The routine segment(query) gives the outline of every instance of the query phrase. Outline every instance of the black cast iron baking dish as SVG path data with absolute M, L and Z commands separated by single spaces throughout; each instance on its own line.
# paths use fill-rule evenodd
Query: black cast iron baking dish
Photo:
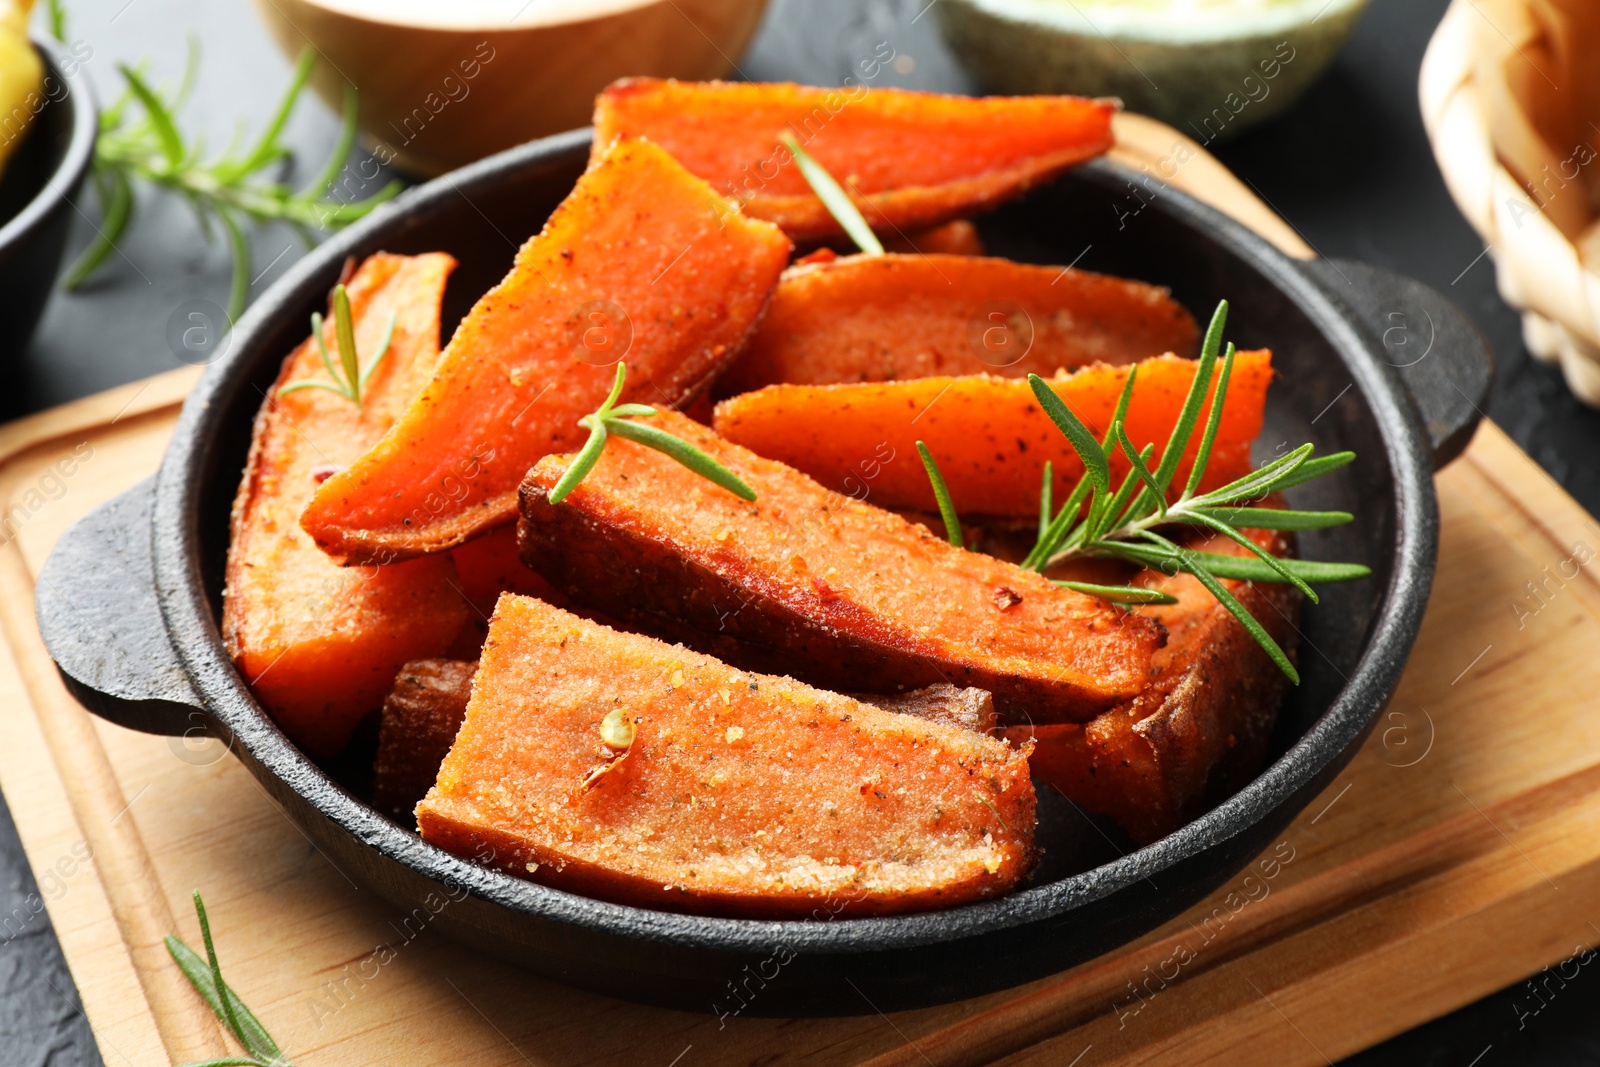
M 160 473 L 81 521 L 59 544 L 38 581 L 37 613 L 46 642 L 70 687 L 98 715 L 138 730 L 221 738 L 311 839 L 347 874 L 405 910 L 444 887 L 456 898 L 434 921 L 454 937 L 552 978 L 622 997 L 708 1012 L 733 1012 L 735 986 L 750 1015 L 842 1014 L 930 1005 L 1018 984 L 1095 956 L 1145 933 L 1216 888 L 1263 850 L 1351 758 L 1394 688 L 1421 621 L 1436 560 L 1438 521 L 1431 472 L 1465 445 L 1493 373 L 1489 353 L 1473 327 L 1443 298 L 1411 281 L 1350 262 L 1295 262 L 1215 210 L 1103 160 L 1080 168 L 981 220 L 994 253 L 1119 273 L 1166 285 L 1203 319 L 1220 297 L 1233 302 L 1228 336 L 1242 347 L 1272 347 L 1278 372 L 1259 449 L 1263 457 L 1312 439 L 1322 451 L 1352 447 L 1360 456 L 1353 466 L 1296 494 L 1298 504 L 1355 511 L 1357 523 L 1303 538 L 1306 556 L 1369 563 L 1370 580 L 1328 588 L 1322 604 L 1307 611 L 1301 657 L 1304 680 L 1285 705 L 1269 764 L 1252 783 L 1188 826 L 1144 849 L 1109 841 L 1075 809 L 1054 797 L 1040 802 L 1046 861 L 1031 888 L 978 905 L 903 917 L 776 922 L 690 917 L 598 902 L 477 868 L 432 847 L 362 804 L 351 776 L 313 763 L 277 732 L 230 663 L 217 629 L 229 514 L 256 410 L 284 355 L 298 342 L 349 255 L 446 250 L 461 260 L 445 309 L 450 324 L 506 270 L 516 246 L 541 225 L 585 165 L 590 133 L 581 130 L 524 146 L 417 188 L 309 255 L 241 318 L 226 356 L 209 368 L 185 405 Z

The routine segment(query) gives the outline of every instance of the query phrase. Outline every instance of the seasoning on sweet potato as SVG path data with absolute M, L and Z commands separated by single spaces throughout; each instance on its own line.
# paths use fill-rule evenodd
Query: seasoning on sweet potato
M 842 231 L 799 174 L 779 135 L 790 130 L 810 154 L 851 190 L 868 223 L 887 232 L 925 227 L 993 206 L 1111 147 L 1113 102 L 1062 96 L 968 98 L 884 88 L 823 89 L 784 83 L 683 82 L 635 77 L 614 83 L 597 97 L 594 119 L 596 153 L 619 137 L 648 137 L 722 192 L 738 200 L 747 214 L 775 222 L 796 238 L 822 238 Z
M 1044 462 L 1053 463 L 1054 499 L 1063 500 L 1083 474 L 1082 464 L 1068 442 L 1040 408 L 1027 381 L 976 375 L 840 385 L 774 385 L 718 403 L 713 424 L 719 434 L 761 455 L 796 467 L 831 489 L 890 508 L 937 510 L 931 486 L 914 444 L 923 440 L 939 465 L 959 514 L 1016 517 L 1036 516 Z M 1272 378 L 1271 353 L 1250 350 L 1236 356 L 1219 431 L 1205 477 L 1205 488 L 1219 487 L 1249 472 L 1251 443 L 1261 430 L 1267 388 Z M 1124 426 L 1136 445 L 1165 442 L 1193 380 L 1196 363 L 1169 355 L 1140 362 Z M 1130 368 L 1099 365 L 1050 380 L 1054 390 L 1098 436 L 1106 431 Z M 1200 439 L 1195 434 L 1179 472 L 1186 476 Z M 1119 450 L 1111 465 L 1118 478 L 1127 472 L 1127 462 Z
M 899 715 L 785 678 L 748 673 L 698 653 L 642 635 L 619 633 L 536 600 L 507 594 L 496 608 L 464 723 L 417 817 L 423 839 L 464 857 L 482 857 L 506 872 L 580 894 L 653 908 L 756 917 L 803 917 L 830 899 L 851 915 L 884 914 L 960 904 L 1008 892 L 1033 866 L 1034 797 L 1024 752 L 974 732 Z
M 614 438 L 588 476 L 557 506 L 547 499 L 572 457 L 548 456 L 530 472 L 522 488 L 520 538 L 523 558 L 578 603 L 587 603 L 624 622 L 702 647 L 741 667 L 793 676 L 841 692 L 891 692 L 945 682 L 990 691 L 1000 717 L 1027 715 L 1034 721 L 1083 721 L 1141 691 L 1153 653 L 1165 636 L 1157 624 L 1056 585 L 1037 573 L 957 547 L 892 513 L 827 490 L 796 470 L 753 454 L 673 411 L 651 422 L 704 450 L 748 483 L 759 498 L 748 504 L 659 453 Z
M 720 397 L 775 384 L 827 384 L 986 373 L 1005 377 L 1046 376 L 1099 362 L 1123 364 L 1169 352 L 1190 357 L 1198 351 L 1198 328 L 1192 316 L 1161 287 L 1089 272 L 979 257 L 888 253 L 881 256 L 856 255 L 795 265 L 783 274 L 768 312 L 747 349 L 715 386 Z
M 344 747 L 355 724 L 381 704 L 399 668 L 410 659 L 446 652 L 471 612 L 455 589 L 455 566 L 446 558 L 353 569 L 341 568 L 318 549 L 297 521 L 322 477 L 356 460 L 383 435 L 425 382 L 439 354 L 440 300 L 454 260 L 443 253 L 411 257 L 377 254 L 365 261 L 347 284 L 358 351 L 365 365 L 378 350 L 392 314 L 394 326 L 390 349 L 364 388 L 361 405 L 318 388 L 277 395 L 290 381 L 328 377 L 311 338 L 288 355 L 277 383 L 257 417 L 248 463 L 234 504 L 222 627 L 233 661 L 287 736 L 314 756 L 332 755 Z M 326 342 L 337 366 L 337 344 L 332 322 L 325 324 Z
M 413 809 L 432 786 L 464 718 L 478 661 L 428 658 L 411 661 L 401 668 L 383 705 L 373 783 L 373 807 L 405 824 L 414 825 Z
M 771 224 L 742 217 L 728 202 L 650 143 L 629 140 L 615 145 L 588 170 L 539 234 L 524 244 L 509 275 L 467 314 L 438 363 L 437 371 L 390 433 L 348 469 L 328 479 L 305 512 L 301 522 L 326 552 L 345 562 L 410 557 L 447 550 L 515 516 L 517 483 L 540 456 L 578 446 L 585 436 L 577 422 L 607 395 L 618 359 L 626 357 L 629 370 L 627 400 L 674 406 L 693 397 L 739 348 L 764 307 L 791 245 Z
M 1087 723 L 1012 727 L 1004 731 L 1014 742 L 1037 741 L 1030 763 L 1040 784 L 1056 788 L 1086 810 L 1108 815 L 1141 844 L 1162 837 L 1236 791 L 1259 771 L 1289 682 L 1249 633 L 1188 574 L 1169 576 L 1146 570 L 1138 581 L 1178 597 L 1179 603 L 1138 609 L 1168 627 L 1169 642 L 1154 658 L 1155 676 L 1146 692 Z M 1296 654 L 1300 593 L 1290 585 L 1224 580 L 1224 584 L 1292 657 Z M 1271 531 L 1246 531 L 1261 545 L 1279 556 L 1293 555 L 1293 541 Z M 1196 550 L 1226 554 L 1245 552 L 1220 534 L 1192 544 Z

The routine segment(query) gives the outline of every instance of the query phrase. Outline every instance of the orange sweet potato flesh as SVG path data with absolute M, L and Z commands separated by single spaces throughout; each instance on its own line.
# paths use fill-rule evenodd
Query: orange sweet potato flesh
M 1240 623 L 1189 575 L 1168 576 L 1146 570 L 1138 581 L 1177 596 L 1180 603 L 1139 609 L 1167 626 L 1170 641 L 1154 658 L 1155 675 L 1145 693 L 1087 723 L 1010 727 L 1004 733 L 1016 743 L 1037 742 L 1029 763 L 1041 787 L 1055 788 L 1087 811 L 1108 815 L 1140 843 L 1148 843 L 1172 831 L 1245 785 L 1261 766 L 1289 682 Z M 1223 581 L 1293 659 L 1297 650 L 1300 595 L 1291 585 Z M 1280 557 L 1293 555 L 1293 542 L 1280 533 L 1250 531 L 1258 543 Z M 1243 549 L 1216 535 L 1191 544 L 1200 551 L 1242 555 Z
M 795 238 L 824 238 L 840 232 L 838 224 L 811 191 L 779 137 L 790 130 L 820 164 L 849 188 L 869 223 L 888 232 L 925 227 L 991 207 L 1111 147 L 1114 102 L 1062 96 L 970 98 L 882 88 L 823 89 L 784 83 L 683 82 L 635 77 L 615 83 L 598 96 L 594 115 L 596 152 L 619 137 L 646 137 L 667 149 L 691 171 L 743 205 L 747 214 L 773 221 Z
M 611 386 L 618 358 L 625 358 L 629 373 L 623 400 L 675 406 L 693 397 L 740 347 L 765 306 L 791 246 L 769 223 L 748 219 L 654 145 L 633 141 L 616 144 L 585 173 L 539 234 L 524 244 L 509 275 L 467 314 L 440 360 L 435 374 L 389 433 L 349 469 L 327 480 L 306 510 L 301 522 L 327 553 L 347 563 L 441 552 L 515 517 L 517 483 L 539 456 L 579 446 L 586 434 L 575 422 L 599 406 Z
M 468 541 L 449 553 L 459 574 L 459 590 L 486 622 L 502 592 L 509 591 L 538 597 L 559 604 L 564 600 L 549 582 L 522 563 L 518 553 L 515 525 L 507 525 Z
M 529 474 L 523 487 L 520 535 L 523 558 L 571 597 L 629 625 L 691 643 L 747 669 L 786 674 L 841 692 L 892 692 L 943 683 L 987 689 L 1002 720 L 1083 721 L 1141 691 L 1152 655 L 1165 636 L 1157 623 L 1055 585 L 1041 575 L 988 556 L 959 549 L 895 514 L 832 492 L 792 468 L 757 456 L 677 413 L 665 411 L 654 424 L 702 448 L 745 480 L 759 496 L 749 504 L 654 451 L 614 437 L 587 478 L 558 506 L 547 499 L 572 457 L 547 456 Z
M 1198 352 L 1198 328 L 1190 313 L 1159 286 L 1089 272 L 1018 263 L 998 258 L 914 254 L 849 257 L 799 264 L 784 273 L 767 314 L 748 349 L 715 386 L 720 397 L 773 384 L 829 384 L 989 373 L 1006 377 L 1046 376 L 1100 362 L 1123 364 L 1169 352 L 1189 357 Z
M 718 403 L 713 424 L 719 434 L 761 455 L 796 467 L 831 489 L 887 507 L 935 512 L 938 506 L 914 443 L 924 441 L 940 467 L 959 515 L 1037 517 L 1044 462 L 1052 462 L 1055 501 L 1062 501 L 1084 472 L 1068 441 L 1040 408 L 1028 382 L 984 375 L 845 385 L 776 385 Z M 1266 391 L 1273 375 L 1269 351 L 1237 353 L 1217 437 L 1203 485 L 1215 488 L 1250 470 L 1250 446 L 1262 427 Z M 1196 362 L 1165 356 L 1140 362 L 1124 426 L 1132 442 L 1162 444 L 1169 434 L 1193 379 Z M 1130 368 L 1098 365 L 1050 381 L 1059 396 L 1099 437 L 1107 430 Z M 1195 433 L 1179 473 L 1186 478 L 1200 439 Z M 1119 479 L 1129 468 L 1120 450 L 1112 466 Z
M 506 594 L 495 611 L 464 723 L 417 817 L 422 838 L 458 855 L 486 861 L 508 873 L 581 894 L 650 908 L 753 917 L 801 917 L 832 897 L 851 915 L 885 914 L 962 904 L 1007 892 L 1033 867 L 1034 796 L 1024 752 L 977 733 L 889 712 L 788 679 L 744 672 L 703 654 L 641 635 L 619 633 L 531 598 Z M 636 731 L 621 760 L 601 744 L 600 723 L 612 709 L 622 709 Z
M 364 262 L 348 283 L 358 351 L 368 357 L 377 350 L 391 314 L 396 322 L 390 351 L 369 380 L 361 407 L 324 390 L 306 389 L 279 397 L 275 391 L 292 380 L 328 378 L 310 338 L 287 357 L 274 391 L 258 413 L 248 464 L 234 504 L 223 615 L 223 632 L 234 663 L 284 732 L 311 755 L 328 756 L 343 749 L 355 724 L 381 704 L 398 669 L 410 659 L 446 652 L 471 613 L 454 587 L 456 571 L 448 557 L 353 569 L 342 568 L 320 551 L 299 525 L 299 517 L 328 469 L 355 461 L 385 433 L 426 380 L 439 353 L 440 299 L 454 260 L 443 254 L 406 257 L 378 253 Z M 337 346 L 328 322 L 326 342 L 337 365 Z

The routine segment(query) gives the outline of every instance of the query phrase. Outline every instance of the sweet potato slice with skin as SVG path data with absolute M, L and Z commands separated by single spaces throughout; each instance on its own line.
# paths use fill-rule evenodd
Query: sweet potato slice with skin
M 373 805 L 386 814 L 410 822 L 412 810 L 430 789 L 467 712 L 477 660 L 419 659 L 403 666 L 383 707 L 373 789 Z M 981 733 L 991 733 L 996 725 L 991 696 L 986 691 L 942 685 L 889 696 L 864 695 L 853 698 L 884 710 Z
M 383 704 L 373 782 L 373 807 L 403 822 L 414 823 L 413 809 L 431 788 L 464 718 L 478 661 L 428 658 L 407 662 L 397 674 L 392 689 Z
M 1098 362 L 1125 364 L 1167 352 L 1190 357 L 1198 350 L 1198 328 L 1192 316 L 1160 286 L 1087 272 L 980 257 L 887 253 L 881 256 L 852 256 L 795 265 L 783 274 L 769 311 L 745 352 L 716 384 L 717 395 L 727 396 L 773 384 L 825 384 L 981 374 L 1021 378 L 1032 372 L 1048 377 L 1061 369 L 1074 370 Z
M 816 160 L 850 189 L 869 224 L 888 232 L 921 228 L 992 207 L 1111 147 L 1114 102 L 1061 96 L 971 98 L 880 88 L 825 89 L 782 83 L 683 82 L 633 77 L 613 84 L 597 97 L 594 119 L 596 152 L 619 137 L 646 137 L 667 149 L 691 171 L 743 205 L 747 214 L 775 222 L 795 238 L 821 238 L 840 233 L 840 227 L 811 191 L 779 138 L 790 130 Z
M 1108 815 L 1141 844 L 1166 835 L 1246 784 L 1261 766 L 1289 682 L 1237 620 L 1191 576 L 1144 571 L 1138 581 L 1178 597 L 1179 603 L 1139 609 L 1168 627 L 1169 644 L 1154 656 L 1155 675 L 1145 693 L 1087 723 L 1009 727 L 1004 734 L 1015 742 L 1037 741 L 1029 762 L 1039 783 L 1057 789 L 1085 810 Z M 1297 649 L 1300 594 L 1291 585 L 1223 581 L 1293 659 Z M 1279 556 L 1293 555 L 1293 542 L 1285 534 L 1250 530 L 1257 543 Z M 1245 550 L 1217 535 L 1192 544 L 1197 550 L 1241 555 Z
M 539 234 L 524 244 L 508 277 L 481 299 L 458 327 L 433 376 L 390 433 L 349 469 L 327 480 L 303 515 L 303 526 L 329 554 L 347 563 L 442 552 L 515 517 L 517 484 L 539 456 L 579 446 L 587 434 L 575 422 L 598 406 L 611 387 L 618 358 L 625 358 L 630 372 L 623 400 L 675 406 L 692 398 L 738 349 L 763 310 L 791 246 L 771 224 L 747 218 L 654 145 L 635 141 L 616 144 L 584 174 Z
M 386 431 L 426 380 L 439 354 L 440 302 L 454 259 L 442 254 L 407 257 L 379 254 L 366 260 L 348 283 L 357 347 L 366 362 L 377 350 L 392 313 L 396 322 L 389 352 L 368 381 L 361 406 L 323 390 L 305 389 L 280 397 L 276 391 L 292 380 L 329 378 L 309 337 L 286 359 L 277 384 L 258 414 L 248 464 L 234 504 L 222 628 L 233 661 L 285 733 L 313 756 L 328 756 L 343 748 L 357 722 L 380 705 L 400 667 L 410 659 L 446 652 L 471 613 L 456 589 L 456 571 L 448 557 L 357 569 L 341 568 L 320 551 L 299 525 L 299 516 L 328 470 L 357 460 Z M 324 326 L 331 358 L 339 361 L 331 321 Z
M 761 455 L 796 467 L 831 489 L 887 507 L 938 512 L 931 485 L 914 444 L 924 440 L 940 467 L 959 515 L 1037 517 L 1044 462 L 1053 463 L 1054 499 L 1061 502 L 1083 475 L 1082 464 L 1068 442 L 1041 409 L 1028 382 L 984 376 L 822 386 L 776 385 L 719 402 L 712 424 L 721 435 Z M 1250 471 L 1250 445 L 1261 429 L 1267 388 L 1272 377 L 1270 352 L 1252 351 L 1237 354 L 1217 438 L 1203 483 L 1207 489 L 1222 486 Z M 1198 364 L 1167 355 L 1140 363 L 1124 426 L 1135 444 L 1163 443 L 1175 423 Z M 1100 365 L 1049 380 L 1066 404 L 1100 437 L 1107 431 L 1130 368 Z M 1201 435 L 1195 433 L 1178 474 L 1186 478 Z M 1111 466 L 1120 478 L 1130 468 L 1119 450 Z
M 423 839 L 464 857 L 482 857 L 508 873 L 589 896 L 654 908 L 756 917 L 803 917 L 825 898 L 840 900 L 851 915 L 885 914 L 960 904 L 1008 892 L 1033 866 L 1034 797 L 1024 752 L 974 732 L 892 713 L 788 679 L 744 672 L 704 655 L 642 635 L 619 633 L 536 600 L 508 594 L 497 605 L 465 720 L 433 788 L 416 810 Z M 634 735 L 620 760 L 601 743 L 600 725 L 615 708 L 633 724 Z
M 799 472 L 739 447 L 677 413 L 667 412 L 655 424 L 701 447 L 748 483 L 759 497 L 749 504 L 654 451 L 614 438 L 585 480 L 558 506 L 547 498 L 572 457 L 546 456 L 524 481 L 519 535 L 523 558 L 571 597 L 634 626 L 690 643 L 748 669 L 787 674 L 841 692 L 892 692 L 946 682 L 990 691 L 1001 719 L 1025 713 L 1034 721 L 1082 721 L 1138 693 L 1144 685 L 1151 655 L 1165 637 L 1157 623 L 1055 585 L 1037 573 L 955 546 L 899 516 L 831 492 Z
M 855 698 L 883 709 L 983 733 L 993 732 L 997 724 L 992 695 L 979 688 L 962 688 L 943 683 L 923 689 L 888 695 L 858 694 Z

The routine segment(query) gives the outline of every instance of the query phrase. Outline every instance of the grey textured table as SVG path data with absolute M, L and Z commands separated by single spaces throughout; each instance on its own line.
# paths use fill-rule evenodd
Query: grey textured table
M 1419 58 L 1446 0 L 1376 0 L 1328 77 L 1286 117 L 1216 152 L 1325 255 L 1356 257 L 1404 272 L 1445 291 L 1475 318 L 1498 352 L 1501 376 L 1488 413 L 1589 510 L 1600 508 L 1600 465 L 1590 461 L 1600 440 L 1600 416 L 1573 401 L 1555 372 L 1527 358 L 1516 317 L 1495 294 L 1492 266 L 1445 193 L 1420 125 L 1415 90 Z M 167 318 L 186 300 L 226 302 L 229 268 L 226 250 L 203 239 L 184 204 L 142 195 L 139 218 L 106 269 L 81 292 L 55 298 L 23 366 L 10 368 L 11 385 L 0 397 L 0 418 L 14 417 L 179 365 L 166 339 Z M 69 38 L 93 47 L 86 74 L 103 97 L 117 85 L 115 64 L 147 60 L 156 79 L 175 80 L 181 71 L 187 33 L 204 43 L 198 88 L 184 115 L 186 128 L 205 130 L 210 144 L 226 143 L 241 118 L 257 129 L 274 105 L 289 68 L 243 0 L 70 0 Z M 928 0 L 776 0 L 741 71 L 749 78 L 836 83 L 848 72 L 848 58 L 885 39 L 910 60 L 885 78 L 907 88 L 959 91 L 972 88 L 937 38 L 932 18 L 916 18 Z M 1352 1058 L 1363 1067 L 1417 1064 L 1475 1066 L 1600 1063 L 1599 979 L 1579 977 L 1535 1017 L 1520 1021 L 1513 1005 L 1528 995 L 1518 985 Z M 101 1063 L 53 934 L 42 916 L 0 931 L 0 1065 L 76 1065 Z M 30 914 L 34 886 L 8 814 L 0 819 L 0 918 Z M 336 118 L 309 99 L 288 129 L 302 175 L 314 172 L 335 142 Z M 298 239 L 287 231 L 269 229 L 256 235 L 252 293 L 269 285 L 302 253 Z M 85 217 L 74 226 L 73 248 L 81 248 L 93 234 Z

